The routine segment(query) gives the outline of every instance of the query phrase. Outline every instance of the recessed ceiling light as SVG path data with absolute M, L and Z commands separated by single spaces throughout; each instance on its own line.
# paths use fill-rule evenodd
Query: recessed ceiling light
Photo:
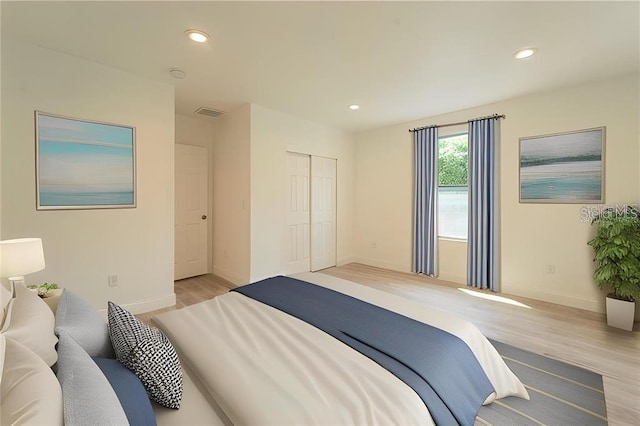
M 525 48 L 518 51 L 514 54 L 514 58 L 518 59 L 522 59 L 530 57 L 537 53 L 538 49 L 536 48 Z
M 192 40 L 199 43 L 203 43 L 207 41 L 210 38 L 208 34 L 202 31 L 193 29 L 185 30 L 185 34 Z
M 360 106 L 356 104 L 352 104 L 351 106 L 350 104 L 348 108 L 352 110 L 357 110 L 361 107 Z

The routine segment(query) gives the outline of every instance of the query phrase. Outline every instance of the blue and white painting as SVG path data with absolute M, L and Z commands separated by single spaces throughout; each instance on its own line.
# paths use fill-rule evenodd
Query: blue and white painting
M 605 127 L 555 135 L 526 138 L 520 138 L 520 201 L 532 203 L 604 203 L 604 149 Z
M 38 209 L 69 209 L 135 207 L 135 129 L 131 127 L 86 121 L 55 116 L 37 112 L 36 117 L 37 136 L 37 197 Z

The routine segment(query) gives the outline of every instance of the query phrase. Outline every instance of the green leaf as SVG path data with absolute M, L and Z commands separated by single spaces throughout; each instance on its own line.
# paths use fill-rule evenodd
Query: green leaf
M 594 249 L 594 260 L 597 266 L 593 276 L 597 286 L 601 288 L 606 285 L 610 288 L 613 295 L 626 300 L 640 298 L 640 212 L 634 207 L 623 208 L 617 207 L 605 210 L 592 221 L 597 227 L 596 236 L 587 243 Z

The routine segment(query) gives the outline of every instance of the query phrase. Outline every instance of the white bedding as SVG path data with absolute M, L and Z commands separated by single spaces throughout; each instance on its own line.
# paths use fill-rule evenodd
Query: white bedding
M 194 373 L 187 368 L 183 368 L 183 397 L 180 409 L 176 410 L 162 406 L 152 401 L 152 405 L 156 418 L 157 426 L 224 426 L 231 426 L 230 421 L 216 403 L 198 381 L 192 377 Z
M 414 391 L 378 364 L 323 332 L 306 323 L 240 294 L 233 292 L 202 303 L 156 316 L 154 320 L 175 345 L 185 366 L 198 380 L 233 424 L 287 425 L 292 424 L 426 424 L 433 423 L 424 403 Z M 496 391 L 487 401 L 512 395 L 528 398 L 525 388 L 504 363 L 498 353 L 473 325 L 450 315 L 374 289 L 321 274 L 307 273 L 294 277 L 339 291 L 432 325 L 457 335 L 468 344 L 480 362 Z

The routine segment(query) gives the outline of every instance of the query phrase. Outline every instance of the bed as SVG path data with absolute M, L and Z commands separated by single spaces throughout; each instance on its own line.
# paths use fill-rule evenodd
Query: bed
M 178 409 L 148 403 L 146 381 L 113 359 L 116 342 L 100 315 L 78 296 L 66 291 L 62 294 L 55 317 L 44 303 L 27 290 L 17 289 L 8 307 L 0 337 L 0 373 L 2 389 L 2 424 L 113 424 L 204 425 L 249 424 L 434 424 L 433 417 L 418 393 L 380 364 L 307 322 L 241 293 L 235 291 L 189 307 L 155 316 L 153 321 L 163 333 L 145 330 L 175 350 L 181 393 Z M 457 336 L 470 351 L 492 386 L 492 391 L 481 401 L 486 404 L 507 396 L 528 397 L 525 387 L 508 368 L 490 342 L 470 323 L 411 301 L 367 287 L 325 275 L 308 273 L 294 276 L 298 280 L 349 296 Z M 152 375 L 164 371 L 168 364 L 164 358 L 150 357 Z M 25 369 L 34 370 L 31 381 L 18 380 Z M 35 317 L 40 327 L 24 326 Z M 52 365 L 58 374 L 52 376 Z M 453 381 L 445 386 L 456 387 Z
M 277 309 L 234 292 L 207 302 L 157 316 L 153 320 L 175 345 L 189 377 L 214 405 L 222 424 L 432 424 L 431 416 L 423 402 L 410 387 L 376 363 L 322 331 Z M 528 397 L 526 390 L 485 337 L 469 322 L 377 290 L 322 274 L 308 273 L 293 276 L 298 279 L 349 295 L 446 331 L 459 337 L 470 347 L 496 391 L 485 402 L 508 396 Z M 178 415 L 161 409 L 158 413 L 158 424 L 164 424 L 164 415 Z

